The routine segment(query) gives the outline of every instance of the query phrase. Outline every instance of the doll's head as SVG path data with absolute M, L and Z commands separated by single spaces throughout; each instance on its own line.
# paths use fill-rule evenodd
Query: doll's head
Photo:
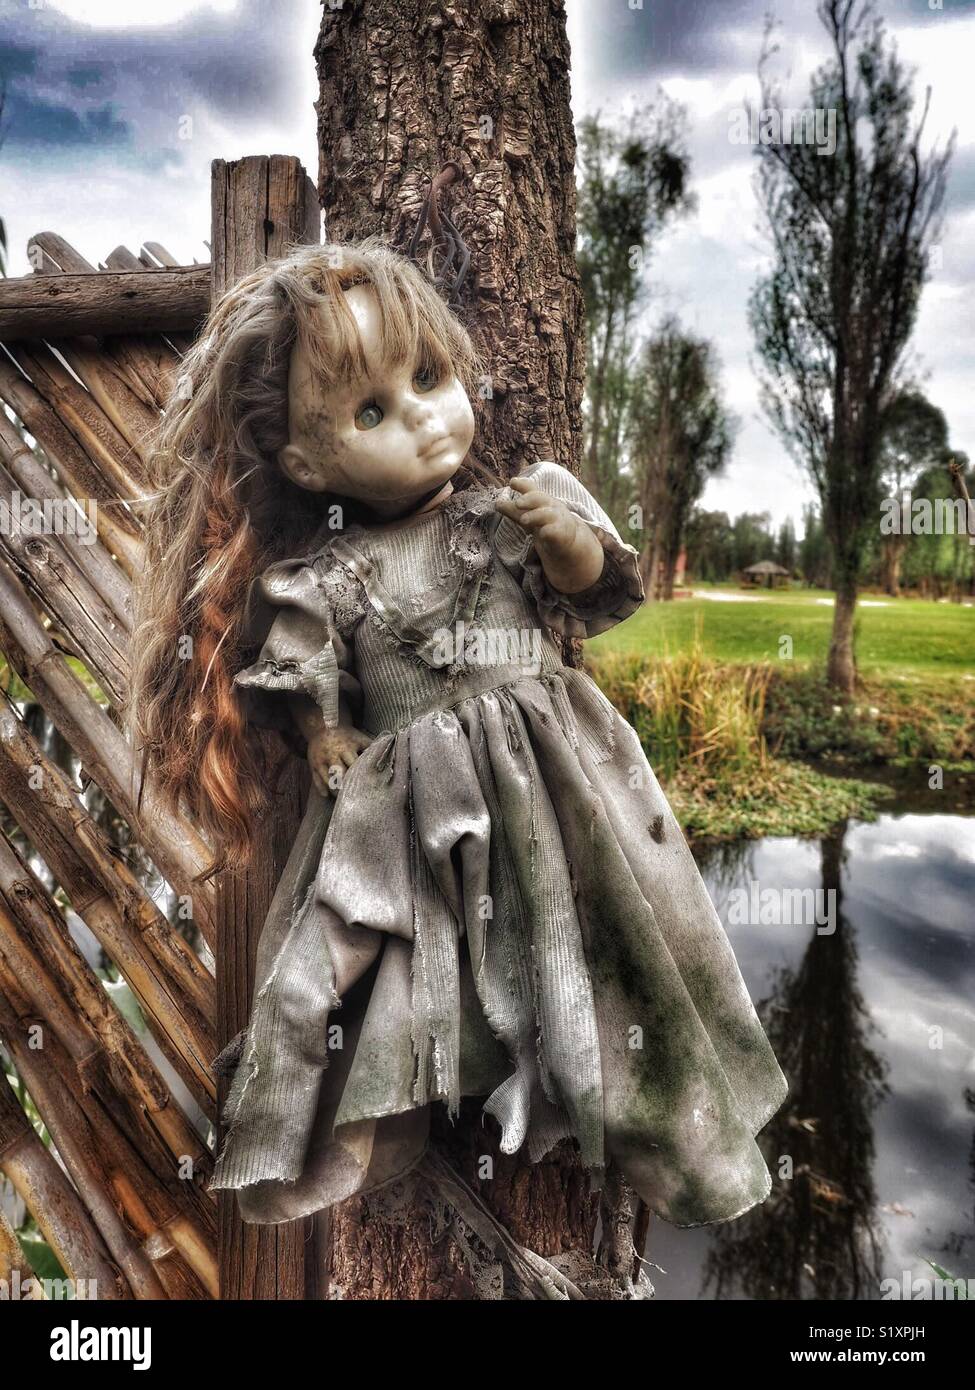
M 296 342 L 291 354 L 289 376 L 289 441 L 277 454 L 283 472 L 299 487 L 356 500 L 381 520 L 410 512 L 421 498 L 443 486 L 458 471 L 469 450 L 474 432 L 474 415 L 457 360 L 435 323 L 423 324 L 416 298 L 385 294 L 372 283 L 356 283 L 319 305 L 321 336 Z
M 252 654 L 244 645 L 245 602 L 251 580 L 274 559 L 302 553 L 326 520 L 350 521 L 387 519 L 408 513 L 450 479 L 484 472 L 467 459 L 475 427 L 470 401 L 481 369 L 469 335 L 419 268 L 374 237 L 353 245 L 302 246 L 242 277 L 216 304 L 182 363 L 183 374 L 146 451 L 154 493 L 145 508 L 146 556 L 138 592 L 127 722 L 147 770 L 172 806 L 181 803 L 211 837 L 223 863 L 245 862 L 255 813 L 266 805 L 267 769 L 233 688 L 233 675 Z

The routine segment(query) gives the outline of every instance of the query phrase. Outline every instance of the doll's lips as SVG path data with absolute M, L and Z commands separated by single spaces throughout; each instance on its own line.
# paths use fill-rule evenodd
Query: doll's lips
M 443 436 L 433 442 L 420 452 L 418 456 L 421 459 L 426 459 L 443 446 L 449 444 L 450 440 L 449 436 Z

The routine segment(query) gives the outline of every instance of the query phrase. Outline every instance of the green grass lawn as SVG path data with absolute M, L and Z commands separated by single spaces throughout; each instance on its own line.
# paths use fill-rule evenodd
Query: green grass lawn
M 704 651 L 720 662 L 739 663 L 780 660 L 780 638 L 792 637 L 792 661 L 801 666 L 824 664 L 832 626 L 833 608 L 820 600 L 833 598 L 826 590 L 787 591 L 735 600 L 736 589 L 713 589 L 730 597 L 722 600 L 698 598 L 646 605 L 628 620 L 585 645 L 592 654 L 614 651 L 626 654 L 662 655 L 684 649 L 699 628 Z M 861 675 L 889 677 L 958 677 L 975 672 L 975 607 L 908 598 L 894 599 L 868 594 L 858 607 L 856 651 Z

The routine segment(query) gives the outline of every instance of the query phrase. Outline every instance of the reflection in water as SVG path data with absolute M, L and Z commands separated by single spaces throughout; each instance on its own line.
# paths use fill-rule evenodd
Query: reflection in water
M 854 934 L 843 913 L 841 875 L 846 825 L 822 843 L 822 888 L 835 891 L 833 933 L 812 935 L 798 969 L 779 968 L 772 992 L 759 1013 L 790 1086 L 790 1095 L 759 1141 L 771 1170 L 779 1178 L 768 1201 L 738 1221 L 718 1227 L 705 1265 L 702 1295 L 714 1297 L 856 1299 L 877 1288 L 880 1280 L 880 1238 L 875 1218 L 873 1112 L 885 1092 L 883 1061 L 870 1044 L 875 1029 L 857 985 L 857 955 Z
M 975 1067 L 973 902 L 975 898 L 975 821 L 961 816 L 887 816 L 871 826 L 852 822 L 821 843 L 775 840 L 703 854 L 701 866 L 728 930 L 749 987 L 791 1089 L 784 1105 L 758 1138 L 774 1180 L 770 1199 L 738 1221 L 686 1232 L 652 1220 L 647 1255 L 658 1298 L 878 1299 L 884 1278 L 934 1277 L 928 1259 L 961 1277 L 975 1277 L 975 1229 L 971 1185 L 975 1180 L 972 1116 L 975 1106 Z M 815 925 L 736 924 L 728 899 L 754 881 L 764 890 L 832 888 L 835 931 L 818 934 Z

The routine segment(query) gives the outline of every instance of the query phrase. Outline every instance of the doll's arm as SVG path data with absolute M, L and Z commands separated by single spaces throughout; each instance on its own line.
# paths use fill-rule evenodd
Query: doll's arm
M 324 796 L 337 795 L 346 771 L 354 763 L 360 752 L 372 742 L 372 737 L 354 726 L 350 709 L 344 697 L 340 697 L 338 725 L 331 726 L 326 723 L 322 711 L 315 701 L 300 692 L 288 697 L 294 720 L 306 740 L 308 762 L 316 789 Z
M 256 660 L 235 675 L 234 684 L 250 722 L 286 733 L 297 724 L 302 731 L 338 726 L 343 717 L 351 725 L 361 699 L 361 688 L 352 670 L 352 641 L 342 637 L 334 623 L 328 596 L 311 563 L 298 559 L 277 562 L 260 574 L 252 587 L 247 631 L 252 634 L 267 632 Z
M 494 537 L 497 557 L 521 579 L 524 589 L 533 599 L 546 626 L 564 636 L 582 638 L 598 635 L 634 612 L 645 599 L 637 550 L 623 541 L 609 517 L 580 482 L 564 468 L 548 461 L 533 465 L 514 481 L 509 496 L 501 495 L 496 506 L 502 517 Z

